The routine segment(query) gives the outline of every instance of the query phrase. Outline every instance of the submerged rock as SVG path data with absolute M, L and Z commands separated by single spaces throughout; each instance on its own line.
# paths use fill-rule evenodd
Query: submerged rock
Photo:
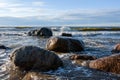
M 52 70 L 56 69 L 64 64 L 62 62 L 61 60 L 57 55 L 52 52 L 42 49 L 38 47 L 32 46 L 23 46 L 25 47 L 21 47 L 13 51 L 11 55 L 10 54 L 10 58 L 12 62 L 13 64 L 14 62 L 14 65 L 18 67 L 22 70 L 26 70 L 27 71 L 31 70 L 44 71 Z
M 90 69 L 86 69 L 88 72 L 87 71 L 85 75 L 85 71 L 81 70 L 74 70 L 66 72 L 67 71 L 63 72 L 60 72 L 62 73 L 51 75 L 53 74 L 48 74 L 36 72 L 30 72 L 26 74 L 22 80 L 119 80 L 120 77 L 119 77 L 115 75 L 110 74 L 95 70 Z M 92 72 L 89 72 L 90 71 Z M 91 76 L 88 76 L 89 75 Z
M 120 43 L 118 44 L 116 44 L 114 48 L 111 52 L 114 53 L 120 53 Z
M 98 59 L 94 56 L 93 56 L 82 54 L 77 54 L 73 55 L 69 57 L 71 61 L 72 59 L 73 63 L 78 65 L 83 66 L 87 66 L 87 64 L 85 65 L 84 64 L 89 61 L 92 60 Z
M 94 60 L 92 60 L 83 64 L 85 66 L 89 66 L 87 67 L 91 68 L 104 71 L 108 72 L 117 73 L 115 74 L 120 74 L 120 54 L 116 54 L 106 57 L 101 58 Z
M 51 29 L 44 27 L 40 29 L 33 30 L 29 32 L 28 33 L 29 36 L 35 36 L 48 37 L 52 36 L 53 34 Z
M 10 49 L 10 48 L 3 45 L 0 45 L 0 49 Z
M 72 37 L 72 34 L 68 33 L 62 33 L 61 36 Z
M 54 76 L 45 74 L 42 74 L 38 72 L 30 72 L 26 74 L 22 80 L 56 80 L 56 78 Z
M 88 55 L 82 55 L 78 54 L 80 55 L 75 54 L 75 55 L 70 56 L 70 59 L 73 60 L 93 60 L 98 59 L 96 57 Z
M 84 49 L 84 45 L 83 41 L 80 41 L 76 39 L 70 38 L 56 37 L 52 37 L 47 41 L 46 48 L 49 50 L 59 52 L 72 52 L 83 51 Z

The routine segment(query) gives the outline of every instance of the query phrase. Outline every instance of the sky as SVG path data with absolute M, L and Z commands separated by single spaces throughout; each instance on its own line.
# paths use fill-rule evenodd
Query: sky
M 19 26 L 23 25 L 26 26 L 31 26 L 39 25 L 44 26 L 69 25 L 74 25 L 72 26 L 81 25 L 111 25 L 115 26 L 116 25 L 120 25 L 120 0 L 0 0 L 0 26 L 16 25 Z

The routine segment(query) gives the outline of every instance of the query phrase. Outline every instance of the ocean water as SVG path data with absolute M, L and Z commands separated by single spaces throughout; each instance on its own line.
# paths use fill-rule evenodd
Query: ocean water
M 83 41 L 85 44 L 85 51 L 82 52 L 83 54 L 87 54 L 95 56 L 99 58 L 99 57 L 103 57 L 106 56 L 111 55 L 111 51 L 113 48 L 115 44 L 120 43 L 120 31 L 79 31 L 71 30 L 70 28 L 66 27 L 67 28 L 59 27 L 51 27 L 51 28 L 53 31 L 53 36 L 61 36 L 59 35 L 63 32 L 72 34 L 73 35 L 72 39 L 73 38 L 80 40 L 84 40 Z M 46 42 L 49 39 L 47 38 L 43 38 L 32 36 L 28 36 L 27 33 L 31 30 L 33 30 L 38 28 L 40 27 L 24 28 L 6 27 L 1 27 L 0 30 L 0 44 L 4 45 L 11 48 L 12 49 L 3 50 L 5 49 L 0 49 L 0 80 L 8 80 L 9 76 L 9 74 L 6 70 L 6 63 L 9 62 L 9 56 L 12 50 L 13 50 L 18 47 L 28 45 L 32 45 L 37 46 L 43 48 L 45 48 Z M 76 74 L 80 73 L 82 77 L 90 77 L 92 73 L 93 74 L 90 70 L 83 67 L 78 66 L 74 65 L 74 62 L 70 62 L 67 60 L 70 55 L 75 54 L 71 52 L 70 53 L 64 54 L 60 54 L 59 57 L 64 61 L 65 67 L 64 69 L 62 68 L 59 69 L 54 72 L 51 71 L 46 73 L 48 73 L 54 75 L 61 79 L 63 78 L 68 79 L 66 78 L 72 76 L 72 78 L 77 79 L 78 75 L 76 78 L 75 74 L 68 74 L 68 75 L 65 73 L 71 73 L 73 71 L 77 71 Z M 80 53 L 82 53 L 81 52 L 77 52 Z

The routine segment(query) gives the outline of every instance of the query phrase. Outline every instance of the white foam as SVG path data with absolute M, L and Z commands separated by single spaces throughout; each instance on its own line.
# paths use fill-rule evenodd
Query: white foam
M 6 51 L 4 49 L 0 49 L 0 55 L 4 53 Z

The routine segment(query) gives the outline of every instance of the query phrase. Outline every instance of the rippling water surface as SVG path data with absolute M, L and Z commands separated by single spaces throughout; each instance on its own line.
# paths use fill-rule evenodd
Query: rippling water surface
M 120 31 L 75 31 L 69 30 L 71 29 L 65 30 L 61 29 L 61 27 L 57 27 L 58 30 L 53 31 L 54 36 L 59 36 L 61 32 L 65 32 L 70 33 L 74 36 L 72 37 L 81 40 L 83 40 L 85 44 L 85 51 L 82 53 L 93 55 L 97 57 L 101 57 L 111 55 L 111 50 L 112 50 L 114 45 L 118 43 L 120 43 Z M 42 48 L 45 48 L 45 43 L 46 45 L 47 38 L 43 38 L 37 37 L 27 36 L 27 32 L 31 30 L 35 29 L 37 28 L 0 28 L 0 44 L 2 44 L 8 47 L 12 48 L 13 49 L 8 49 L 6 50 L 0 49 L 0 80 L 7 80 L 9 76 L 9 75 L 6 71 L 5 67 L 5 63 L 9 61 L 9 56 L 11 51 L 15 48 L 26 45 L 31 45 L 38 46 Z M 60 79 L 63 75 L 67 77 L 71 76 L 69 75 L 74 76 L 78 74 L 72 74 L 72 73 L 67 75 L 66 73 L 69 72 L 67 73 L 74 71 L 79 71 L 78 73 L 87 77 L 91 76 L 92 72 L 87 69 L 86 69 L 82 67 L 76 66 L 69 63 L 72 63 L 67 60 L 68 56 L 72 55 L 74 53 L 69 53 L 71 54 L 63 54 L 59 55 L 64 62 L 65 66 L 67 66 L 63 69 L 59 69 L 55 72 L 47 72 L 50 74 L 57 75 Z M 78 77 L 77 75 L 76 79 Z M 59 76 L 60 74 L 61 76 Z

